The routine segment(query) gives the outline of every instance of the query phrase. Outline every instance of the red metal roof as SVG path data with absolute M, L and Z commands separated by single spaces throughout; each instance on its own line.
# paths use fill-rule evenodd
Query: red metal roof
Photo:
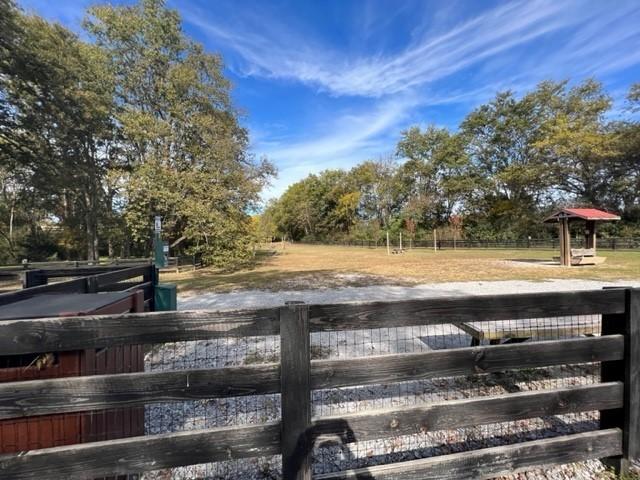
M 563 208 L 547 218 L 543 221 L 547 222 L 564 218 L 576 218 L 586 220 L 599 220 L 604 221 L 621 220 L 618 215 L 594 208 Z

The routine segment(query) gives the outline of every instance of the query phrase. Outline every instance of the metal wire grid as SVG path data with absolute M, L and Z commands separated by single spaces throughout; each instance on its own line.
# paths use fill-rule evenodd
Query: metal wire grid
M 477 397 L 521 391 L 548 389 L 599 383 L 599 363 L 577 365 L 568 365 L 387 384 L 319 390 L 312 393 L 313 416 L 324 416 L 361 412 L 384 408 L 423 405 L 438 401 Z M 554 416 L 344 444 L 338 439 L 317 445 L 313 454 L 313 469 L 315 474 L 369 466 L 592 430 L 598 427 L 598 411 Z M 450 324 L 312 333 L 311 350 L 313 359 L 340 359 L 399 353 L 414 353 L 471 346 L 473 336 L 467 331 Z M 145 434 L 154 434 L 275 421 L 280 419 L 280 395 L 275 394 L 148 405 L 145 410 Z M 180 342 L 147 348 L 145 371 L 178 370 L 192 368 L 217 368 L 279 361 L 279 336 L 264 337 L 224 338 L 208 341 Z M 482 332 L 478 344 L 552 340 L 600 334 L 600 315 L 492 322 L 477 322 L 472 325 L 474 331 Z M 281 478 L 280 456 L 182 467 L 147 473 L 142 478 L 157 479 L 220 478 Z M 509 337 L 497 340 L 505 331 Z
M 280 394 L 271 394 L 152 404 L 145 407 L 145 433 L 149 435 L 172 432 L 189 431 L 228 426 L 265 423 L 280 420 Z M 228 337 L 205 341 L 191 341 L 170 343 L 148 347 L 145 357 L 145 371 L 163 371 L 202 368 L 218 368 L 275 362 L 279 362 L 280 336 L 241 337 Z M 281 456 L 272 456 L 187 466 L 144 473 L 143 478 L 156 480 L 205 478 L 209 479 L 244 478 L 281 478 Z
M 599 363 L 584 364 L 515 370 L 497 373 L 468 375 L 388 384 L 338 388 L 313 392 L 313 416 L 324 416 L 363 412 L 378 409 L 426 405 L 435 402 L 526 391 L 558 388 L 592 384 L 600 381 Z M 598 429 L 598 411 L 573 414 L 552 416 L 448 430 L 444 430 L 344 444 L 337 438 L 315 448 L 313 468 L 316 474 L 415 459 Z M 488 344 L 567 339 L 587 335 L 599 335 L 601 319 L 599 315 L 519 320 L 477 322 L 459 327 L 449 324 L 376 329 L 344 332 L 323 332 L 317 341 L 326 358 L 343 358 L 400 353 L 415 353 Z M 469 332 L 475 333 L 475 339 Z

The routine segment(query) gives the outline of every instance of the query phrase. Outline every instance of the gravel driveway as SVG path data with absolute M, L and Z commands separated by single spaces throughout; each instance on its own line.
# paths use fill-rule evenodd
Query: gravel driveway
M 228 310 L 245 308 L 282 306 L 285 301 L 298 300 L 313 304 L 352 302 L 383 301 L 403 300 L 466 295 L 484 295 L 514 293 L 569 291 L 599 289 L 606 286 L 623 286 L 640 287 L 640 281 L 626 281 L 610 282 L 583 280 L 558 279 L 538 282 L 522 281 L 455 282 L 409 286 L 382 285 L 363 287 L 348 287 L 333 289 L 298 290 L 273 292 L 262 290 L 245 290 L 228 293 L 187 293 L 179 295 L 178 308 L 182 310 L 203 309 Z

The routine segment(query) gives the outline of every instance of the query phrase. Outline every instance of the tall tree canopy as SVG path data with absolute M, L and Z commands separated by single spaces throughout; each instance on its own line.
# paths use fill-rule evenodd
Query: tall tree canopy
M 98 223 L 108 209 L 102 183 L 105 174 L 116 160 L 112 150 L 115 133 L 112 114 L 113 80 L 103 51 L 96 46 L 82 42 L 73 34 L 59 25 L 49 23 L 38 17 L 21 15 L 12 5 L 4 2 L 2 7 L 10 24 L 2 33 L 9 35 L 1 43 L 9 47 L 2 49 L 0 87 L 2 100 L 0 166 L 4 174 L 4 195 L 14 213 L 12 221 L 19 215 L 30 227 L 30 242 L 35 241 L 44 222 L 56 220 L 68 240 L 68 249 L 85 250 L 88 258 L 93 259 L 97 256 L 98 238 Z M 16 247 L 10 242 L 13 252 Z
M 303 224 L 303 218 L 313 219 L 315 225 L 327 225 L 322 229 L 290 229 L 286 232 L 294 238 L 334 239 L 351 238 L 382 239 L 385 230 L 393 232 L 402 228 L 409 234 L 439 228 L 462 230 L 467 237 L 487 239 L 511 239 L 555 234 L 539 227 L 540 219 L 551 209 L 559 204 L 574 203 L 603 206 L 622 213 L 624 222 L 608 227 L 624 234 L 640 234 L 639 160 L 640 144 L 640 123 L 631 116 L 625 121 L 610 121 L 607 116 L 613 103 L 600 84 L 593 80 L 570 86 L 565 82 L 543 82 L 532 91 L 518 97 L 512 92 L 500 92 L 491 101 L 476 108 L 463 119 L 457 131 L 431 126 L 424 129 L 412 127 L 401 133 L 397 146 L 397 158 L 384 161 L 366 161 L 347 172 L 326 172 L 320 175 L 325 181 L 319 189 L 315 175 L 291 186 L 279 200 L 273 202 L 265 213 L 282 231 L 284 225 Z M 348 230 L 326 221 L 337 213 L 338 206 L 327 201 L 327 192 L 333 191 L 325 183 L 331 181 L 353 200 Z M 630 87 L 628 110 L 632 113 L 640 110 L 640 86 Z
M 250 254 L 251 224 L 249 213 L 257 207 L 261 190 L 275 170 L 267 160 L 255 160 L 248 150 L 248 136 L 230 99 L 230 84 L 223 74 L 222 58 L 206 52 L 183 34 L 179 13 L 166 7 L 163 0 L 144 0 L 132 6 L 97 5 L 90 9 L 83 26 L 94 41 L 88 44 L 66 29 L 35 16 L 24 15 L 9 0 L 1 0 L 2 34 L 0 45 L 0 173 L 3 219 L 10 219 L 0 231 L 11 246 L 13 258 L 30 253 L 16 247 L 13 237 L 14 225 L 22 222 L 32 235 L 52 236 L 56 232 L 52 254 L 96 258 L 101 253 L 149 253 L 153 215 L 162 215 L 166 238 L 192 253 L 202 253 L 207 262 L 222 264 L 244 259 Z

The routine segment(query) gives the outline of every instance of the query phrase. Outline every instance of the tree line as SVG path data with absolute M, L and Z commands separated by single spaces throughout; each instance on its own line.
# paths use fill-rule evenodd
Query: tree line
M 209 264 L 241 261 L 250 255 L 253 226 L 249 212 L 258 206 L 260 190 L 274 173 L 272 164 L 249 153 L 248 133 L 240 124 L 240 115 L 230 99 L 230 84 L 223 74 L 222 57 L 207 52 L 183 33 L 179 13 L 166 7 L 164 0 L 143 0 L 131 6 L 97 5 L 88 9 L 82 28 L 87 41 L 60 25 L 23 12 L 10 0 L 0 0 L 0 262 L 62 258 L 95 260 L 100 255 L 120 256 L 149 255 L 154 215 L 163 216 L 164 237 L 184 253 L 200 253 Z
M 556 234 L 555 230 L 543 227 L 540 220 L 555 208 L 571 204 L 596 206 L 618 212 L 623 221 L 603 227 L 603 235 L 640 236 L 640 125 L 636 115 L 640 109 L 640 83 L 630 86 L 622 114 L 612 112 L 612 99 L 597 81 L 590 79 L 573 86 L 566 82 L 546 81 L 520 97 L 508 90 L 470 112 L 455 130 L 432 125 L 422 129 L 416 125 L 402 132 L 393 155 L 366 161 L 348 170 L 329 170 L 310 175 L 289 187 L 281 196 L 270 203 L 258 221 L 261 237 L 300 240 L 381 240 L 389 232 L 396 234 L 404 230 L 410 237 L 436 229 L 447 229 L 469 239 L 508 240 L 527 238 L 545 238 Z

